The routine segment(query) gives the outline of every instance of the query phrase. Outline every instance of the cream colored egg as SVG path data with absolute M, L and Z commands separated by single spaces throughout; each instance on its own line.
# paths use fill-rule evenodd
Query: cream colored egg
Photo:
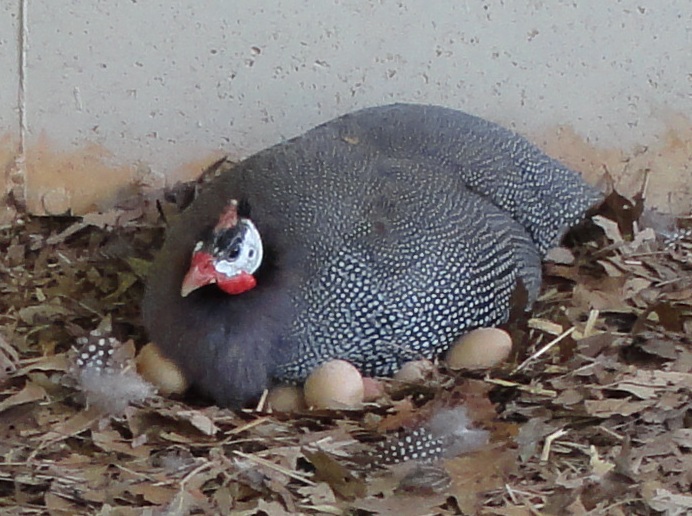
M 383 383 L 375 378 L 364 377 L 362 378 L 364 389 L 364 396 L 363 401 L 368 402 L 373 402 L 381 398 L 385 393 L 385 387 Z
M 472 331 L 458 339 L 449 350 L 446 358 L 448 366 L 452 369 L 482 369 L 494 367 L 506 359 L 511 352 L 512 342 L 510 335 L 506 331 L 496 328 L 481 328 Z
M 412 383 L 421 382 L 431 374 L 434 369 L 434 366 L 432 362 L 428 360 L 423 359 L 407 362 L 394 374 L 393 378 L 399 382 Z
M 332 409 L 355 408 L 362 404 L 364 397 L 364 388 L 363 379 L 359 371 L 351 364 L 342 360 L 333 360 L 325 363 L 313 371 L 306 381 L 304 387 L 305 400 L 308 406 L 315 408 L 328 408 Z
M 302 389 L 298 387 L 290 385 L 283 385 L 271 389 L 267 398 L 267 403 L 272 410 L 279 412 L 291 412 L 303 409 L 307 406 L 306 405 Z
M 181 371 L 175 363 L 162 355 L 158 347 L 153 343 L 149 343 L 141 349 L 135 360 L 138 373 L 147 381 L 156 387 L 162 395 L 176 394 L 180 394 L 186 391 L 188 387 L 188 383 Z

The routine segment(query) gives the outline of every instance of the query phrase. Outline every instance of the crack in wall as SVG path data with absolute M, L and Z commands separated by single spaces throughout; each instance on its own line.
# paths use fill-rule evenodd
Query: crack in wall
M 28 0 L 18 0 L 16 4 L 17 23 L 14 32 L 16 46 L 15 61 L 16 66 L 15 99 L 15 104 L 8 106 L 13 114 L 7 118 L 9 124 L 14 124 L 17 130 L 11 130 L 3 141 L 7 146 L 0 150 L 0 164 L 3 183 L 0 187 L 0 223 L 11 220 L 17 209 L 22 209 L 26 207 L 28 177 L 28 160 L 27 156 L 28 136 L 27 84 L 28 66 Z
M 27 113 L 26 98 L 27 76 L 28 32 L 28 0 L 19 0 L 18 48 L 18 88 L 17 92 L 18 114 L 18 128 L 19 138 L 17 151 L 17 155 L 15 159 L 15 171 L 12 178 L 12 183 L 15 185 L 13 189 L 15 193 L 20 195 L 22 203 L 26 198 L 26 149 L 27 127 Z

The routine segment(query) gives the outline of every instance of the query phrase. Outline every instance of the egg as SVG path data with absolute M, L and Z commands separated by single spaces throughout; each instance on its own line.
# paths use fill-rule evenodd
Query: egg
M 364 402 L 373 402 L 381 398 L 385 393 L 385 385 L 380 381 L 374 378 L 364 377 L 362 378 L 364 389 Z
M 432 362 L 428 360 L 423 359 L 408 362 L 402 365 L 402 367 L 394 374 L 393 378 L 399 382 L 410 383 L 415 383 L 422 382 L 434 370 L 434 366 Z
M 188 387 L 188 383 L 183 374 L 176 364 L 162 355 L 158 347 L 153 343 L 149 343 L 141 349 L 135 360 L 138 373 L 147 381 L 156 387 L 162 395 L 180 394 L 186 391 Z
M 361 405 L 364 399 L 364 383 L 360 372 L 351 364 L 342 360 L 332 360 L 321 365 L 312 372 L 306 381 L 304 387 L 305 399 L 309 407 L 336 409 L 355 408 Z
M 307 406 L 306 405 L 302 389 L 296 386 L 288 385 L 283 385 L 271 389 L 267 398 L 267 403 L 272 410 L 279 412 L 292 412 L 303 409 Z
M 452 369 L 483 369 L 493 367 L 505 360 L 511 352 L 512 342 L 510 335 L 506 331 L 495 328 L 481 328 L 472 331 L 458 339 L 452 346 L 448 352 L 446 358 L 448 366 Z

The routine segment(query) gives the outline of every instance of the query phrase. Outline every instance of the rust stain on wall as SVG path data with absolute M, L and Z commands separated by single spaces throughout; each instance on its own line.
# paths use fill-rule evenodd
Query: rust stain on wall
M 10 221 L 14 213 L 13 207 L 8 202 L 10 194 L 23 196 L 23 178 L 17 166 L 19 151 L 18 139 L 8 133 L 0 136 L 0 169 L 2 172 L 0 176 L 1 180 L 0 201 L 0 223 L 4 223 Z
M 670 119 L 668 131 L 659 138 L 657 143 L 628 152 L 615 148 L 603 148 L 590 144 L 569 127 L 560 127 L 543 135 L 535 140 L 547 153 L 579 171 L 593 184 L 604 186 L 603 179 L 607 172 L 613 179 L 615 188 L 621 193 L 630 197 L 644 189 L 645 203 L 647 207 L 678 215 L 688 215 L 692 209 L 692 121 L 681 115 L 676 115 Z
M 111 153 L 102 146 L 90 142 L 74 150 L 58 150 L 52 145 L 47 137 L 42 136 L 36 144 L 29 146 L 26 150 L 26 206 L 30 213 L 54 215 L 67 213 L 80 214 L 99 209 L 113 202 L 122 190 L 127 188 L 134 182 L 136 170 L 135 165 L 120 165 L 116 163 Z
M 67 151 L 58 149 L 43 135 L 36 144 L 29 147 L 26 152 L 26 207 L 30 213 L 42 215 L 55 215 L 69 213 L 77 215 L 105 209 L 113 205 L 120 199 L 133 194 L 135 190 L 143 185 L 150 187 L 162 187 L 167 184 L 195 179 L 211 164 L 222 156 L 222 152 L 207 152 L 204 156 L 166 172 L 166 177 L 152 173 L 148 165 L 135 163 L 122 164 L 107 148 L 94 143 L 85 143 L 82 147 Z
M 20 177 L 17 165 L 17 141 L 10 135 L 2 135 L 0 139 L 0 164 L 4 171 L 4 192 L 14 189 L 26 193 L 26 205 L 29 212 L 35 214 L 61 214 L 69 212 L 77 215 L 107 208 L 143 184 L 154 187 L 195 179 L 212 163 L 224 155 L 221 151 L 205 151 L 201 157 L 166 172 L 166 177 L 151 174 L 148 166 L 136 163 L 120 164 L 106 148 L 94 143 L 87 143 L 78 149 L 67 151 L 55 148 L 47 137 L 43 137 L 34 145 L 28 147 L 25 154 L 26 178 Z M 569 127 L 563 126 L 533 138 L 547 153 L 579 171 L 592 183 L 604 187 L 604 175 L 607 170 L 619 192 L 631 196 L 640 191 L 648 175 L 648 181 L 645 192 L 647 206 L 675 214 L 688 214 L 692 208 L 692 122 L 680 115 L 657 143 L 628 152 L 621 149 L 598 147 L 588 142 Z
M 204 156 L 189 162 L 183 164 L 166 174 L 166 184 L 172 185 L 178 182 L 190 181 L 196 179 L 211 165 L 226 155 L 226 153 L 219 151 L 210 151 L 204 153 Z
M 4 181 L 8 181 L 10 179 L 11 169 L 16 159 L 18 148 L 17 139 L 8 133 L 0 136 L 0 165 L 2 168 Z

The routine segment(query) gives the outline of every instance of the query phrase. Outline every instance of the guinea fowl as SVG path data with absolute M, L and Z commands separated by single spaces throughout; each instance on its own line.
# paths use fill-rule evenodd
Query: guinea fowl
M 154 263 L 143 302 L 143 319 L 151 339 L 177 364 L 191 384 L 223 406 L 238 407 L 254 400 L 273 382 L 302 382 L 316 366 L 333 359 L 349 360 L 365 375 L 392 375 L 405 361 L 432 357 L 447 349 L 455 338 L 475 328 L 505 323 L 514 289 L 520 281 L 528 293 L 529 306 L 537 297 L 541 282 L 541 259 L 601 196 L 575 173 L 509 130 L 463 112 L 435 106 L 400 104 L 361 110 L 327 122 L 298 137 L 255 154 L 212 181 L 170 229 L 165 244 Z

